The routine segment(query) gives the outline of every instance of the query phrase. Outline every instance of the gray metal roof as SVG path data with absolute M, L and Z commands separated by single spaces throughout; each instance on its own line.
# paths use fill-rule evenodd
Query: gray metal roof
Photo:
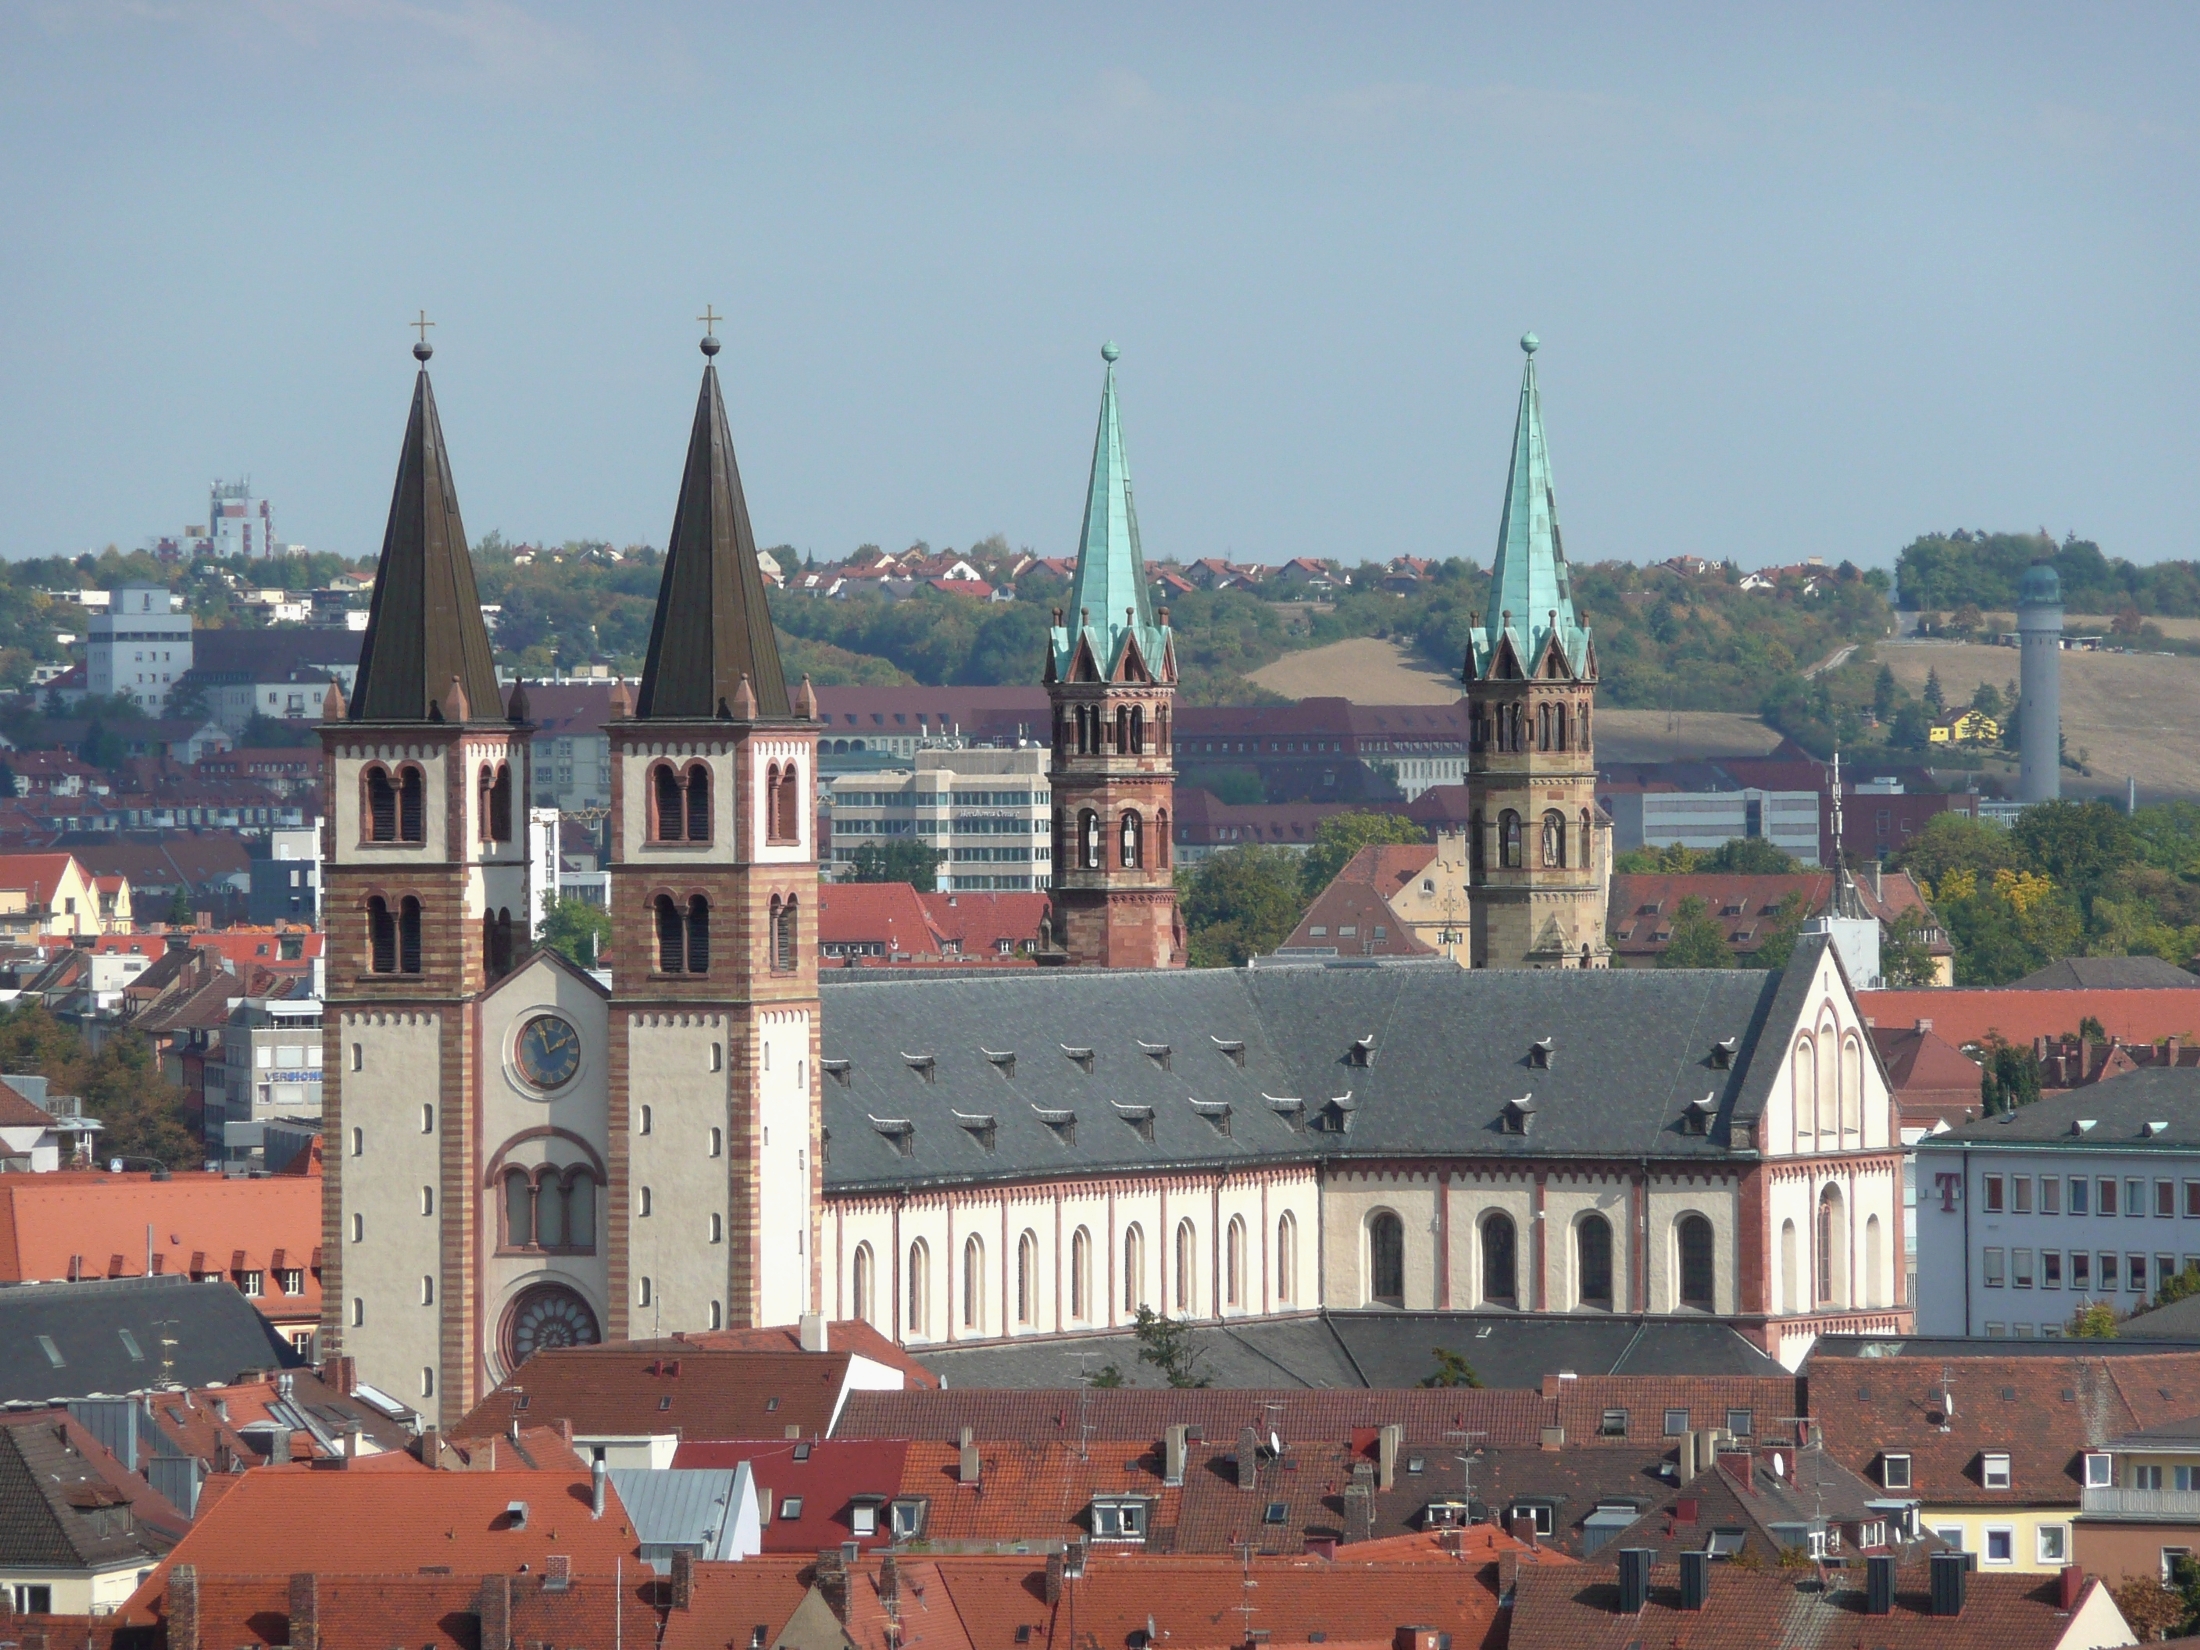
M 224 1384 L 243 1374 L 298 1366 L 302 1360 L 243 1296 L 227 1282 L 194 1283 L 182 1276 L 0 1286 L 0 1402 L 50 1402 L 96 1394 L 124 1394 L 163 1386 Z
M 638 1543 L 646 1550 L 651 1547 L 686 1548 L 705 1560 L 730 1559 L 736 1507 L 738 1469 L 682 1469 L 610 1468 L 608 1476 L 631 1519 Z
M 2200 1148 L 2200 1067 L 2144 1067 L 1922 1140 L 1919 1145 L 1932 1150 L 1992 1146 L 2077 1148 L 2090 1151 L 2189 1152 Z
M 993 976 L 823 982 L 823 1112 L 831 1140 L 825 1180 L 837 1191 L 1075 1173 L 1319 1158 L 1411 1155 L 1724 1159 L 1732 1121 L 1759 1116 L 1779 1065 L 1777 1048 L 1757 1059 L 1764 1027 L 1795 1022 L 1823 940 L 1805 940 L 1784 974 L 1744 970 L 1466 971 L 1443 961 L 1179 971 L 1040 970 Z M 1526 1134 L 1505 1132 L 1507 1103 L 1533 1101 Z M 1691 1104 L 1717 1108 L 1707 1134 L 1687 1132 Z M 1549 1040 L 1548 1069 L 1535 1064 L 1534 1044 Z

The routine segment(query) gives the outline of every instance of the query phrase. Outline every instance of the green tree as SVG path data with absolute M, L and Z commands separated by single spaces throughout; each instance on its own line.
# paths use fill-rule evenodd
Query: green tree
M 2162 1281 L 2151 1303 L 2152 1307 L 2165 1306 L 2200 1292 L 2200 1262 L 2188 1261 L 2184 1268 Z
M 1790 960 L 1810 914 L 1809 902 L 1801 891 L 1793 890 L 1784 896 L 1773 914 L 1764 939 L 1750 960 L 1751 965 L 1770 970 L 1784 969 Z
M 1981 680 L 1974 691 L 1970 708 L 1998 720 L 2003 714 L 2003 702 L 2001 692 L 1989 681 Z
M 1133 1333 L 1138 1343 L 1138 1359 L 1156 1368 L 1171 1388 L 1206 1388 L 1212 1380 L 1203 1370 L 1204 1356 L 1191 1342 L 1189 1325 L 1156 1312 L 1142 1303 L 1137 1310 Z
M 2096 1301 L 2088 1304 L 2073 1314 L 2066 1327 L 2066 1334 L 2072 1338 L 2107 1339 L 2116 1338 L 2119 1331 L 2114 1309 L 2105 1302 Z
M 110 1032 L 94 1055 L 78 1029 L 62 1023 L 34 1000 L 0 1015 L 0 1067 L 47 1076 L 52 1092 L 80 1096 L 85 1113 L 104 1125 L 96 1149 L 102 1160 L 115 1156 L 156 1160 L 177 1171 L 196 1169 L 204 1163 L 207 1151 L 187 1125 L 183 1090 L 165 1078 L 146 1038 L 125 1028 Z
M 1908 750 L 1925 750 L 1928 746 L 1931 714 L 1927 707 L 1914 701 L 1906 701 L 1897 709 L 1889 726 L 1888 743 L 1891 747 Z
M 1363 847 L 1384 844 L 1413 844 L 1426 842 L 1428 833 L 1418 823 L 1401 815 L 1355 812 L 1331 816 L 1320 824 L 1315 841 L 1303 858 L 1302 884 L 1309 899 L 1323 890 Z
M 856 881 L 866 883 L 907 882 L 921 892 L 936 891 L 937 853 L 928 843 L 912 839 L 898 839 L 886 843 L 866 842 L 857 847 L 853 863 Z
M 172 892 L 165 919 L 170 927 L 190 928 L 196 920 L 190 887 L 180 883 Z
M 1795 874 L 1801 871 L 1800 862 L 1765 838 L 1734 838 L 1704 857 L 1698 867 L 1701 871 L 1740 874 Z
M 1916 987 L 1933 985 L 1938 978 L 1935 961 L 1926 938 L 1927 923 L 1923 912 L 1914 906 L 1901 912 L 1882 934 L 1881 973 L 1888 986 Z
M 1482 1388 L 1484 1384 L 1465 1357 L 1459 1353 L 1443 1347 L 1431 1349 L 1436 1361 L 1436 1369 L 1417 1384 L 1424 1388 Z
M 1664 968 L 1728 968 L 1734 966 L 1734 958 L 1722 924 L 1713 916 L 1702 898 L 1691 894 L 1681 900 L 1676 910 L 1668 944 L 1658 957 L 1657 966 Z
M 2087 896 L 2097 891 L 2111 875 L 2141 860 L 2145 848 L 2129 817 L 2107 802 L 2059 800 L 2033 804 L 2022 811 L 2010 833 L 2025 868 L 2045 874 L 2061 886 Z
M 560 953 L 581 968 L 594 970 L 611 935 L 610 914 L 602 907 L 578 898 L 547 900 L 543 921 L 536 937 L 539 943 Z
M 1946 705 L 1945 693 L 1937 673 L 1937 669 L 1929 669 L 1928 676 L 1922 695 L 1924 706 L 1931 717 L 1937 719 L 1945 713 Z
M 2036 1102 L 2040 1096 L 2038 1063 L 2029 1047 L 1995 1042 L 1986 1049 L 1981 1079 L 1982 1110 L 1988 1115 L 1995 1115 Z
M 1128 1384 L 1125 1375 L 1118 1364 L 1112 1361 L 1084 1375 L 1084 1385 L 1097 1389 L 1111 1389 L 1122 1388 Z
M 1875 716 L 1883 723 L 1891 721 L 1901 703 L 1899 687 L 1890 665 L 1882 663 L 1875 674 L 1873 682 L 1873 708 Z
M 1676 843 L 1660 847 L 1647 846 L 1623 851 L 1615 855 L 1613 865 L 1616 874 L 1689 874 L 1699 869 L 1706 854 Z
M 1897 867 L 1910 872 L 1938 891 L 1951 871 L 1969 871 L 1979 883 L 1991 883 L 1994 871 L 2015 866 L 2018 852 L 2008 830 L 1952 811 L 1933 815 L 1896 858 Z
M 1178 892 L 1188 936 L 1188 962 L 1195 967 L 1238 967 L 1255 955 L 1274 951 L 1294 930 L 1303 907 L 1299 859 L 1291 850 L 1263 845 L 1244 845 L 1217 853 L 1195 869 L 1178 873 Z

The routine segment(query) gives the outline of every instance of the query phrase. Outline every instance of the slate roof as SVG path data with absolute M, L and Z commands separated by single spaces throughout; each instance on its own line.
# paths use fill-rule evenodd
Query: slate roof
M 1410 1387 L 1432 1372 L 1437 1345 L 1461 1353 L 1490 1388 L 1534 1388 L 1560 1369 L 1583 1374 L 1750 1376 L 1778 1374 L 1779 1365 L 1724 1323 L 1709 1320 L 1581 1314 L 1455 1313 L 1327 1310 L 1311 1315 L 1189 1327 L 1205 1376 L 1219 1387 Z M 1127 1331 L 1108 1334 L 924 1348 L 920 1354 L 927 1367 L 957 1386 L 1048 1387 L 1060 1385 L 1066 1369 L 1097 1370 L 1112 1362 L 1131 1386 L 1162 1386 L 1160 1373 L 1139 1361 Z
M 2200 1067 L 2144 1067 L 1928 1138 L 1922 1145 L 1933 1149 L 1999 1146 L 2123 1152 L 2189 1152 L 2200 1148 Z M 2165 1124 L 2157 1133 L 2151 1126 Z
M 1953 1620 L 1930 1614 L 1930 1575 L 1922 1565 L 1898 1571 L 1893 1613 L 1883 1617 L 1866 1615 L 1863 1571 L 1834 1570 L 1823 1583 L 1816 1572 L 1747 1571 L 1715 1563 L 1706 1606 L 1702 1611 L 1681 1610 L 1679 1566 L 1655 1567 L 1648 1604 L 1639 1614 L 1621 1614 L 1616 1570 L 1520 1569 L 1513 1598 L 1509 1650 L 1619 1650 L 1685 1644 L 1692 1650 L 1757 1650 L 1766 1645 L 1833 1650 L 1868 1644 L 1878 1650 L 2027 1650 L 2061 1645 L 2074 1620 L 2059 1608 L 2059 1578 L 1997 1573 L 1968 1574 L 1963 1613 Z
M 1787 971 L 1467 971 L 1443 961 L 1160 972 L 1049 970 L 983 979 L 825 980 L 823 1115 L 831 1139 L 825 1183 L 840 1192 L 1113 1170 L 1364 1156 L 1611 1157 L 1723 1161 L 1731 1123 L 1756 1120 L 1777 1076 L 1777 1050 L 1756 1058 L 1765 1026 L 1793 1024 L 1826 940 L 1805 939 Z M 1536 1106 L 1527 1134 L 1503 1133 L 1507 1103 L 1528 1096 Z M 1709 1096 L 1718 1111 L 1707 1135 L 1686 1133 L 1686 1111 Z M 1554 1039 L 1549 1069 L 1531 1069 L 1531 1044 Z M 1735 1043 L 1728 1069 L 1713 1064 L 1723 1039 Z M 1460 1026 L 1492 1027 L 1486 1035 L 1462 1040 Z
M 2058 960 L 2013 982 L 2009 990 L 2189 989 L 2200 988 L 2200 976 L 2156 956 L 2116 956 L 2108 957 L 2072 957 Z
M 0 1286 L 0 1402 L 45 1402 L 100 1393 L 127 1393 L 171 1382 L 193 1386 L 219 1385 L 247 1372 L 296 1366 L 299 1357 L 242 1295 L 227 1282 L 192 1283 L 182 1276 Z
M 1800 1449 L 1790 1445 L 1759 1448 L 1750 1453 L 1746 1485 L 1738 1454 L 1722 1452 L 1716 1464 L 1682 1485 L 1670 1485 L 1636 1522 L 1613 1535 L 1599 1553 L 1604 1557 L 1628 1548 L 1653 1550 L 1661 1562 L 1677 1563 L 1681 1551 L 1704 1551 L 1714 1532 L 1738 1531 L 1742 1545 L 1727 1552 L 1745 1552 L 1768 1564 L 1776 1563 L 1783 1548 L 1806 1546 L 1793 1532 L 1844 1527 L 1842 1553 L 1853 1554 L 1863 1526 L 1878 1524 L 1885 1539 L 1868 1550 L 1898 1552 L 1906 1559 L 1917 1559 L 1944 1545 L 1930 1535 L 1902 1542 L 1900 1524 L 1887 1509 L 1869 1505 L 1890 1498 L 1890 1492 L 1848 1470 L 1819 1447 Z M 1891 1499 L 1907 1499 L 1907 1492 L 1893 1492 Z
M 154 1562 L 182 1535 L 186 1521 L 145 1483 L 120 1465 L 82 1426 L 67 1418 L 48 1414 L 0 1423 L 0 1566 L 94 1571 Z

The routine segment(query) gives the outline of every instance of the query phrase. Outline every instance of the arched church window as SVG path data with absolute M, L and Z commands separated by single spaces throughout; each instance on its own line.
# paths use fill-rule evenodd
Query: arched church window
M 1131 743 L 1131 722 L 1132 712 L 1129 706 L 1118 705 L 1114 722 L 1114 753 L 1120 755 L 1129 755 Z
M 503 1177 L 504 1197 L 505 1249 L 530 1248 L 534 1243 L 536 1190 L 533 1180 L 524 1170 L 515 1167 L 506 1171 Z
M 658 764 L 652 770 L 652 788 L 654 804 L 654 840 L 661 842 L 677 842 L 684 838 L 684 801 L 678 776 L 670 764 Z
M 1505 869 L 1520 869 L 1522 861 L 1522 837 L 1520 816 L 1513 810 L 1507 809 L 1501 813 L 1499 822 L 1501 867 Z
M 1542 822 L 1542 864 L 1547 867 L 1562 867 L 1566 864 L 1565 842 L 1566 834 L 1564 816 L 1555 810 L 1545 812 Z
M 922 1239 L 911 1242 L 908 1254 L 906 1282 L 906 1325 L 909 1333 L 919 1337 L 929 1337 L 929 1250 Z
M 408 843 L 424 842 L 424 775 L 417 766 L 407 765 L 401 772 L 399 783 L 399 839 Z
M 1166 869 L 1172 864 L 1173 856 L 1170 821 L 1167 809 L 1158 811 L 1156 823 L 1156 837 L 1157 841 L 1155 863 L 1158 868 Z
M 1483 815 L 1477 810 L 1471 814 L 1469 847 L 1470 861 L 1470 873 L 1479 876 L 1486 868 L 1485 823 Z
M 679 974 L 685 971 L 685 934 L 679 909 L 670 895 L 660 893 L 653 902 L 657 945 L 657 972 L 661 974 Z
M 1196 1247 L 1195 1230 L 1190 1219 L 1181 1220 L 1176 1232 L 1174 1291 L 1175 1310 L 1181 1315 L 1196 1311 Z
M 378 974 L 391 974 L 396 971 L 397 955 L 397 927 L 395 918 L 386 900 L 378 896 L 368 899 L 367 906 L 371 971 Z
M 1609 1308 L 1613 1302 L 1612 1229 L 1602 1215 L 1588 1214 L 1576 1226 L 1577 1296 L 1581 1305 Z
M 1143 1262 L 1143 1241 L 1142 1230 L 1138 1224 L 1133 1223 L 1126 1228 L 1123 1247 L 1123 1310 L 1126 1315 L 1132 1315 L 1146 1301 Z
M 1134 869 L 1140 867 L 1142 824 L 1140 817 L 1135 810 L 1126 810 L 1121 817 L 1120 832 L 1120 863 L 1123 869 Z
M 711 779 L 709 767 L 699 762 L 690 765 L 685 776 L 685 837 L 690 842 L 707 843 L 712 839 L 711 806 Z
M 1538 729 L 1538 749 L 1544 751 L 1552 749 L 1552 707 L 1547 702 L 1538 707 L 1537 717 Z
M 502 978 L 512 968 L 512 927 L 509 909 L 501 909 L 496 912 L 485 912 L 483 916 L 483 955 L 485 972 L 491 981 Z
M 364 795 L 362 810 L 365 839 L 374 842 L 393 842 L 397 840 L 397 791 L 387 770 L 378 764 L 365 768 L 362 777 Z
M 984 1321 L 984 1291 L 985 1279 L 983 1243 L 975 1234 L 966 1239 L 963 1257 L 963 1298 L 962 1321 L 965 1328 L 982 1329 Z
M 791 972 L 796 969 L 798 956 L 798 901 L 790 895 L 782 905 L 775 896 L 772 918 L 772 967 L 779 972 Z
M 1369 1297 L 1374 1304 L 1403 1306 L 1404 1232 L 1402 1220 L 1394 1212 L 1384 1210 L 1371 1217 L 1367 1225 Z
M 1580 837 L 1580 855 L 1579 864 L 1584 867 L 1592 866 L 1595 862 L 1593 848 L 1593 823 L 1589 810 L 1585 809 L 1581 812 L 1579 821 Z
M 1085 809 L 1080 812 L 1079 825 L 1080 841 L 1079 864 L 1082 869 L 1100 869 L 1102 852 L 1099 816 L 1095 810 Z
M 798 768 L 791 762 L 783 769 L 780 802 L 779 840 L 786 843 L 799 842 L 801 835 L 800 825 L 803 793 L 798 778 Z
M 1143 707 L 1134 706 L 1129 713 L 1129 746 L 1131 754 L 1143 754 L 1145 747 L 1145 715 Z
M 1684 1307 L 1709 1311 L 1714 1309 L 1715 1279 L 1714 1235 L 1711 1222 L 1700 1214 L 1687 1214 L 1680 1219 L 1676 1231 L 1678 1258 L 1680 1304 Z
M 686 928 L 686 973 L 702 974 L 709 972 L 710 938 L 710 906 L 702 895 L 694 895 L 688 902 Z
M 1482 1250 L 1482 1294 L 1484 1303 L 1511 1306 L 1517 1301 L 1517 1268 L 1516 1227 L 1510 1216 L 1501 1212 L 1493 1212 L 1482 1220 L 1480 1231 Z
M 406 896 L 400 904 L 398 928 L 399 973 L 418 976 L 422 971 L 422 907 L 419 898 Z

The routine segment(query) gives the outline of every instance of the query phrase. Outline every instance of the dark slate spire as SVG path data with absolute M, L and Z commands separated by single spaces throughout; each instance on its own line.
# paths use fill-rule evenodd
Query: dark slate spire
M 634 713 L 638 719 L 790 718 L 790 703 L 714 363 L 706 363 L 649 646 Z M 702 345 L 706 357 L 716 355 L 719 341 L 707 336 Z M 746 709 L 744 682 L 755 709 Z
M 350 719 L 367 722 L 443 721 L 455 678 L 465 703 L 493 715 L 502 700 L 426 363 L 433 349 L 421 342 L 413 350 L 421 361 L 349 713 Z

